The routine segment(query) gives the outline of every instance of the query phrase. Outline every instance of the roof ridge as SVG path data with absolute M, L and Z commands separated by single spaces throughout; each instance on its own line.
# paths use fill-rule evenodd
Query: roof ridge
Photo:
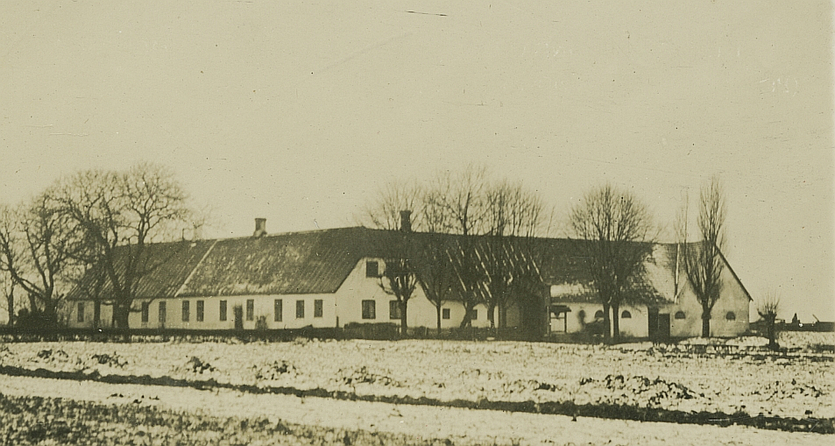
M 181 295 L 190 280 L 203 262 L 207 258 L 209 254 L 217 244 L 218 240 L 216 239 L 212 244 L 206 251 L 199 261 L 195 265 L 190 272 L 178 289 L 174 294 L 175 297 Z

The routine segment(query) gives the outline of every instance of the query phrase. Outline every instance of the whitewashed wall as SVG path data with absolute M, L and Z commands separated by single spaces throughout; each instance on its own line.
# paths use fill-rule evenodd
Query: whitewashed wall
M 399 319 L 390 319 L 389 302 L 396 300 L 395 296 L 387 294 L 380 286 L 380 277 L 367 277 L 366 270 L 367 260 L 378 261 L 380 271 L 384 270 L 384 262 L 380 259 L 361 259 L 335 294 L 337 313 L 340 327 L 350 323 L 394 323 L 399 324 Z M 426 297 L 422 288 L 418 285 L 408 304 L 407 313 L 407 323 L 409 327 L 421 327 L 436 328 L 437 324 L 436 308 Z M 445 302 L 442 307 L 442 317 L 444 308 L 449 310 L 449 318 L 441 320 L 443 328 L 459 327 L 464 315 L 464 307 L 458 302 Z M 486 306 L 479 304 L 476 308 L 478 318 L 471 323 L 476 327 L 489 327 L 489 323 Z M 376 319 L 362 319 L 362 300 L 371 300 L 375 301 Z M 496 310 L 496 321 L 498 321 L 498 315 Z
M 592 302 L 565 302 L 560 304 L 567 306 L 572 310 L 565 315 L 566 320 L 561 319 L 551 318 L 550 329 L 552 333 L 562 333 L 566 332 L 566 326 L 568 333 L 576 333 L 582 331 L 586 324 L 594 322 L 596 313 L 603 310 L 601 304 Z M 646 306 L 623 306 L 618 310 L 621 314 L 625 311 L 629 311 L 631 318 L 620 318 L 620 332 L 622 336 L 640 337 L 644 337 L 648 336 L 648 316 Z
M 722 274 L 723 285 L 721 297 L 716 303 L 711 313 L 710 330 L 710 337 L 735 337 L 743 334 L 749 330 L 750 302 L 743 288 L 726 266 Z M 676 303 L 667 308 L 670 313 L 671 331 L 671 337 L 701 337 L 702 323 L 701 317 L 702 309 L 690 285 L 686 284 L 684 290 Z M 679 311 L 683 311 L 686 319 L 676 319 L 675 314 Z M 730 311 L 734 314 L 735 320 L 730 320 L 726 317 Z

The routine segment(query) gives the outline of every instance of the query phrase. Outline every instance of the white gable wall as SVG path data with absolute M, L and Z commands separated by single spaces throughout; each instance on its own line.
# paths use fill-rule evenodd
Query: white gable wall
M 726 265 L 722 274 L 723 285 L 720 298 L 715 304 L 711 312 L 710 337 L 733 337 L 741 335 L 748 331 L 749 323 L 750 301 L 742 286 Z M 671 337 L 694 337 L 701 336 L 702 324 L 701 316 L 702 308 L 689 284 L 685 281 L 684 288 L 676 303 L 667 307 L 665 312 L 670 311 Z M 686 319 L 675 319 L 675 314 L 679 311 L 683 311 Z M 727 317 L 729 313 L 733 313 L 735 319 L 731 320 Z

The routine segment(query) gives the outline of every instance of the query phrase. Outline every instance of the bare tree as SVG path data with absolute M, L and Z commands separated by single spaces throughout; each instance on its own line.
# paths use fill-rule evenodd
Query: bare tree
M 432 303 L 436 311 L 436 326 L 439 334 L 442 326 L 442 306 L 455 298 L 454 290 L 456 278 L 451 259 L 455 252 L 455 244 L 451 236 L 442 233 L 449 227 L 448 216 L 443 203 L 444 199 L 442 191 L 435 188 L 425 188 L 422 197 L 422 214 L 423 229 L 430 234 L 423 235 L 417 244 L 416 268 L 418 279 L 428 300 Z
M 759 315 L 765 323 L 766 327 L 766 335 L 769 341 L 768 347 L 772 350 L 779 350 L 779 345 L 776 340 L 777 336 L 777 325 L 776 323 L 780 306 L 780 300 L 777 294 L 773 289 L 765 294 L 762 300 L 757 305 L 757 311 Z
M 3 221 L 0 225 L 0 268 L 8 273 L 14 283 L 28 294 L 31 307 L 29 313 L 33 318 L 32 322 L 40 326 L 53 327 L 58 323 L 58 308 L 63 295 L 58 289 L 63 276 L 72 266 L 74 252 L 78 245 L 77 233 L 73 231 L 66 218 L 56 206 L 52 196 L 47 192 L 36 197 L 26 206 L 21 205 L 17 211 L 7 209 L 3 211 Z
M 124 172 L 113 172 L 94 170 L 79 173 L 60 184 L 55 190 L 62 210 L 93 248 L 87 251 L 98 256 L 94 263 L 108 281 L 111 294 L 108 303 L 112 304 L 114 324 L 119 328 L 128 328 L 130 312 L 140 310 L 132 307 L 140 279 L 162 265 L 166 259 L 146 255 L 147 244 L 175 238 L 181 227 L 187 226 L 190 212 L 186 205 L 187 197 L 171 172 L 158 165 L 141 163 Z
M 435 305 L 439 323 L 443 303 L 450 299 L 459 300 L 466 309 L 460 327 L 470 326 L 475 306 L 483 303 L 488 306 L 488 317 L 493 327 L 506 325 L 506 311 L 513 299 L 513 282 L 517 276 L 533 277 L 530 272 L 513 269 L 530 269 L 530 265 L 524 266 L 518 261 L 525 245 L 514 241 L 509 249 L 507 237 L 532 237 L 540 230 L 544 219 L 543 205 L 538 196 L 524 189 L 520 183 L 492 182 L 485 167 L 470 165 L 460 171 L 441 171 L 423 187 L 413 183 L 398 182 L 389 184 L 376 201 L 364 211 L 361 221 L 381 229 L 397 229 L 399 210 L 414 209 L 415 222 L 412 226 L 418 230 L 434 233 L 456 234 L 461 236 L 453 241 L 443 237 L 430 237 L 423 239 L 420 255 L 414 259 L 416 268 L 420 269 L 424 288 L 430 301 Z M 498 308 L 498 325 L 494 316 Z
M 485 219 L 487 223 L 487 236 L 484 241 L 484 245 L 482 263 L 486 273 L 486 301 L 491 328 L 505 328 L 508 308 L 520 294 L 511 292 L 520 288 L 513 283 L 523 278 L 527 280 L 533 277 L 530 273 L 535 270 L 531 250 L 535 246 L 531 241 L 542 224 L 543 204 L 537 195 L 525 190 L 521 183 L 512 184 L 505 181 L 491 185 L 486 194 L 486 204 Z M 498 308 L 499 320 L 497 325 L 494 315 Z
M 699 211 L 697 225 L 701 241 L 693 243 L 687 243 L 687 229 L 679 230 L 684 269 L 687 279 L 702 309 L 702 337 L 710 337 L 710 321 L 712 309 L 720 297 L 723 283 L 721 278 L 724 268 L 724 261 L 722 254 L 725 242 L 725 234 L 724 225 L 726 214 L 724 194 L 721 183 L 717 177 L 713 177 L 701 190 Z M 686 216 L 683 221 L 687 221 Z
M 453 291 L 455 287 L 456 275 L 451 267 L 455 244 L 451 237 L 444 234 L 430 234 L 419 242 L 418 253 L 416 265 L 417 276 L 427 298 L 436 310 L 436 327 L 440 334 L 442 323 L 442 308 L 445 303 L 451 301 L 455 296 Z
M 401 211 L 407 210 L 411 212 L 411 224 L 413 229 L 418 230 L 422 229 L 423 205 L 423 191 L 420 186 L 413 182 L 395 181 L 386 184 L 374 201 L 364 208 L 359 216 L 355 218 L 358 224 L 378 229 L 393 230 L 400 230 L 401 218 Z
M 442 171 L 433 181 L 430 187 L 434 192 L 434 196 L 438 198 L 437 206 L 445 212 L 448 217 L 444 220 L 448 226 L 446 232 L 461 234 L 465 236 L 470 235 L 477 235 L 481 233 L 484 223 L 486 203 L 486 194 L 488 186 L 488 176 L 486 168 L 470 165 L 458 174 L 454 175 L 449 171 Z
M 486 301 L 486 291 L 484 287 L 485 276 L 476 242 L 472 236 L 482 234 L 485 226 L 486 195 L 488 187 L 488 174 L 486 168 L 470 164 L 460 173 L 454 174 L 449 171 L 443 171 L 433 180 L 431 188 L 438 199 L 437 205 L 446 216 L 447 232 L 464 236 L 457 239 L 455 250 L 455 269 L 458 277 L 457 296 L 465 309 L 460 328 L 470 327 L 475 306 Z
M 604 310 L 605 336 L 608 341 L 611 331 L 615 338 L 619 339 L 619 308 L 622 303 L 641 294 L 640 290 L 645 288 L 645 262 L 652 253 L 650 235 L 652 228 L 651 218 L 647 207 L 628 191 L 618 190 L 609 184 L 589 191 L 581 201 L 573 207 L 570 216 L 570 226 L 574 235 L 584 241 L 577 244 L 583 251 L 583 256 L 592 280 L 592 285 Z M 609 318 L 611 308 L 613 317 Z
M 464 308 L 464 315 L 459 325 L 460 328 L 471 327 L 475 307 L 479 304 L 486 301 L 485 274 L 481 261 L 481 255 L 479 251 L 476 238 L 472 236 L 461 236 L 455 238 L 451 259 L 453 263 L 451 265 L 455 273 L 455 280 L 454 295 Z
M 14 293 L 15 287 L 15 283 L 7 272 L 0 271 L 0 290 L 2 290 L 4 300 L 7 312 L 7 316 L 8 320 L 7 325 L 10 326 L 14 325 L 15 317 L 15 298 Z
M 414 294 L 417 283 L 417 279 L 414 256 L 415 252 L 413 235 L 408 228 L 401 228 L 399 233 L 391 234 L 388 240 L 391 245 L 388 250 L 392 255 L 384 258 L 385 267 L 379 285 L 384 292 L 395 297 L 397 301 L 401 326 L 401 336 L 405 337 L 408 333 L 407 318 L 408 303 Z

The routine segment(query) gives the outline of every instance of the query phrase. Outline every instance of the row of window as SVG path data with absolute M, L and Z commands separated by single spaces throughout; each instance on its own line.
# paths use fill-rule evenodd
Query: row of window
M 376 300 L 364 300 L 361 302 L 362 308 L 362 319 L 366 319 L 371 320 L 376 319 Z M 399 303 L 396 299 L 389 301 L 389 320 L 399 320 L 401 317 L 401 312 Z M 446 320 L 451 319 L 450 308 L 442 308 L 442 318 Z M 471 320 L 478 320 L 478 309 L 473 309 L 471 313 Z
M 736 318 L 735 312 L 730 311 L 725 314 L 725 319 L 729 321 L 734 321 Z M 674 315 L 674 319 L 682 320 L 686 318 L 686 314 L 682 311 L 677 311 Z M 632 317 L 631 313 L 628 310 L 624 310 L 621 314 L 621 319 L 628 319 Z M 602 319 L 604 315 L 603 310 L 599 310 L 594 315 L 595 319 Z M 585 319 L 585 312 L 581 310 L 578 315 L 581 319 Z
M 725 314 L 725 319 L 729 321 L 733 321 L 736 320 L 736 316 L 734 312 L 730 311 Z M 686 319 L 686 314 L 682 311 L 678 311 L 674 314 L 674 318 L 677 319 L 681 320 Z
M 621 314 L 621 319 L 628 319 L 633 318 L 631 314 L 628 310 L 624 310 Z M 594 319 L 603 319 L 605 313 L 601 310 L 597 310 L 594 315 Z M 581 310 L 578 313 L 578 317 L 583 320 L 585 319 L 585 311 Z
M 184 299 L 181 303 L 181 320 L 188 323 L 191 319 L 191 301 Z M 283 319 L 283 299 L 274 299 L 274 321 L 280 323 Z M 205 315 L 205 300 L 196 300 L 195 320 L 203 323 Z M 245 316 L 246 321 L 253 321 L 255 317 L 254 304 L 254 299 L 247 299 L 245 305 L 246 309 Z M 158 306 L 158 321 L 164 324 L 167 320 L 167 301 L 159 301 Z M 228 304 L 226 300 L 219 300 L 219 321 L 228 321 Z M 323 299 L 314 299 L 313 318 L 323 318 Z M 305 300 L 296 300 L 295 319 L 305 319 Z M 150 321 L 150 302 L 142 302 L 141 307 L 141 322 L 146 323 Z M 85 302 L 78 302 L 76 314 L 78 322 L 85 322 Z M 239 317 L 243 317 L 243 308 L 237 305 L 234 310 L 236 315 L 240 312 Z
M 376 300 L 362 300 L 362 319 L 376 319 Z M 398 321 L 401 317 L 400 305 L 397 300 L 390 300 L 389 305 L 389 319 Z M 181 303 L 181 320 L 186 323 L 191 321 L 191 301 L 184 299 Z M 195 307 L 195 322 L 203 322 L 205 317 L 205 300 L 197 300 Z M 283 299 L 274 299 L 274 322 L 283 322 Z M 254 299 L 247 299 L 245 305 L 245 321 L 254 321 Z M 158 306 L 158 321 L 164 324 L 167 320 L 167 301 L 159 301 Z M 295 305 L 295 319 L 305 319 L 305 300 L 296 300 Z M 228 321 L 228 305 L 226 300 L 219 300 L 219 321 Z M 149 323 L 150 315 L 150 302 L 143 302 L 141 306 L 141 323 Z M 313 318 L 323 318 L 323 299 L 314 299 Z M 79 302 L 77 308 L 77 322 L 85 322 L 85 302 Z M 450 308 L 442 308 L 442 318 L 446 320 L 451 319 Z M 472 320 L 478 320 L 478 310 L 473 308 L 471 315 Z M 243 309 L 238 305 L 235 310 L 243 313 Z M 603 313 L 599 311 L 600 318 Z

